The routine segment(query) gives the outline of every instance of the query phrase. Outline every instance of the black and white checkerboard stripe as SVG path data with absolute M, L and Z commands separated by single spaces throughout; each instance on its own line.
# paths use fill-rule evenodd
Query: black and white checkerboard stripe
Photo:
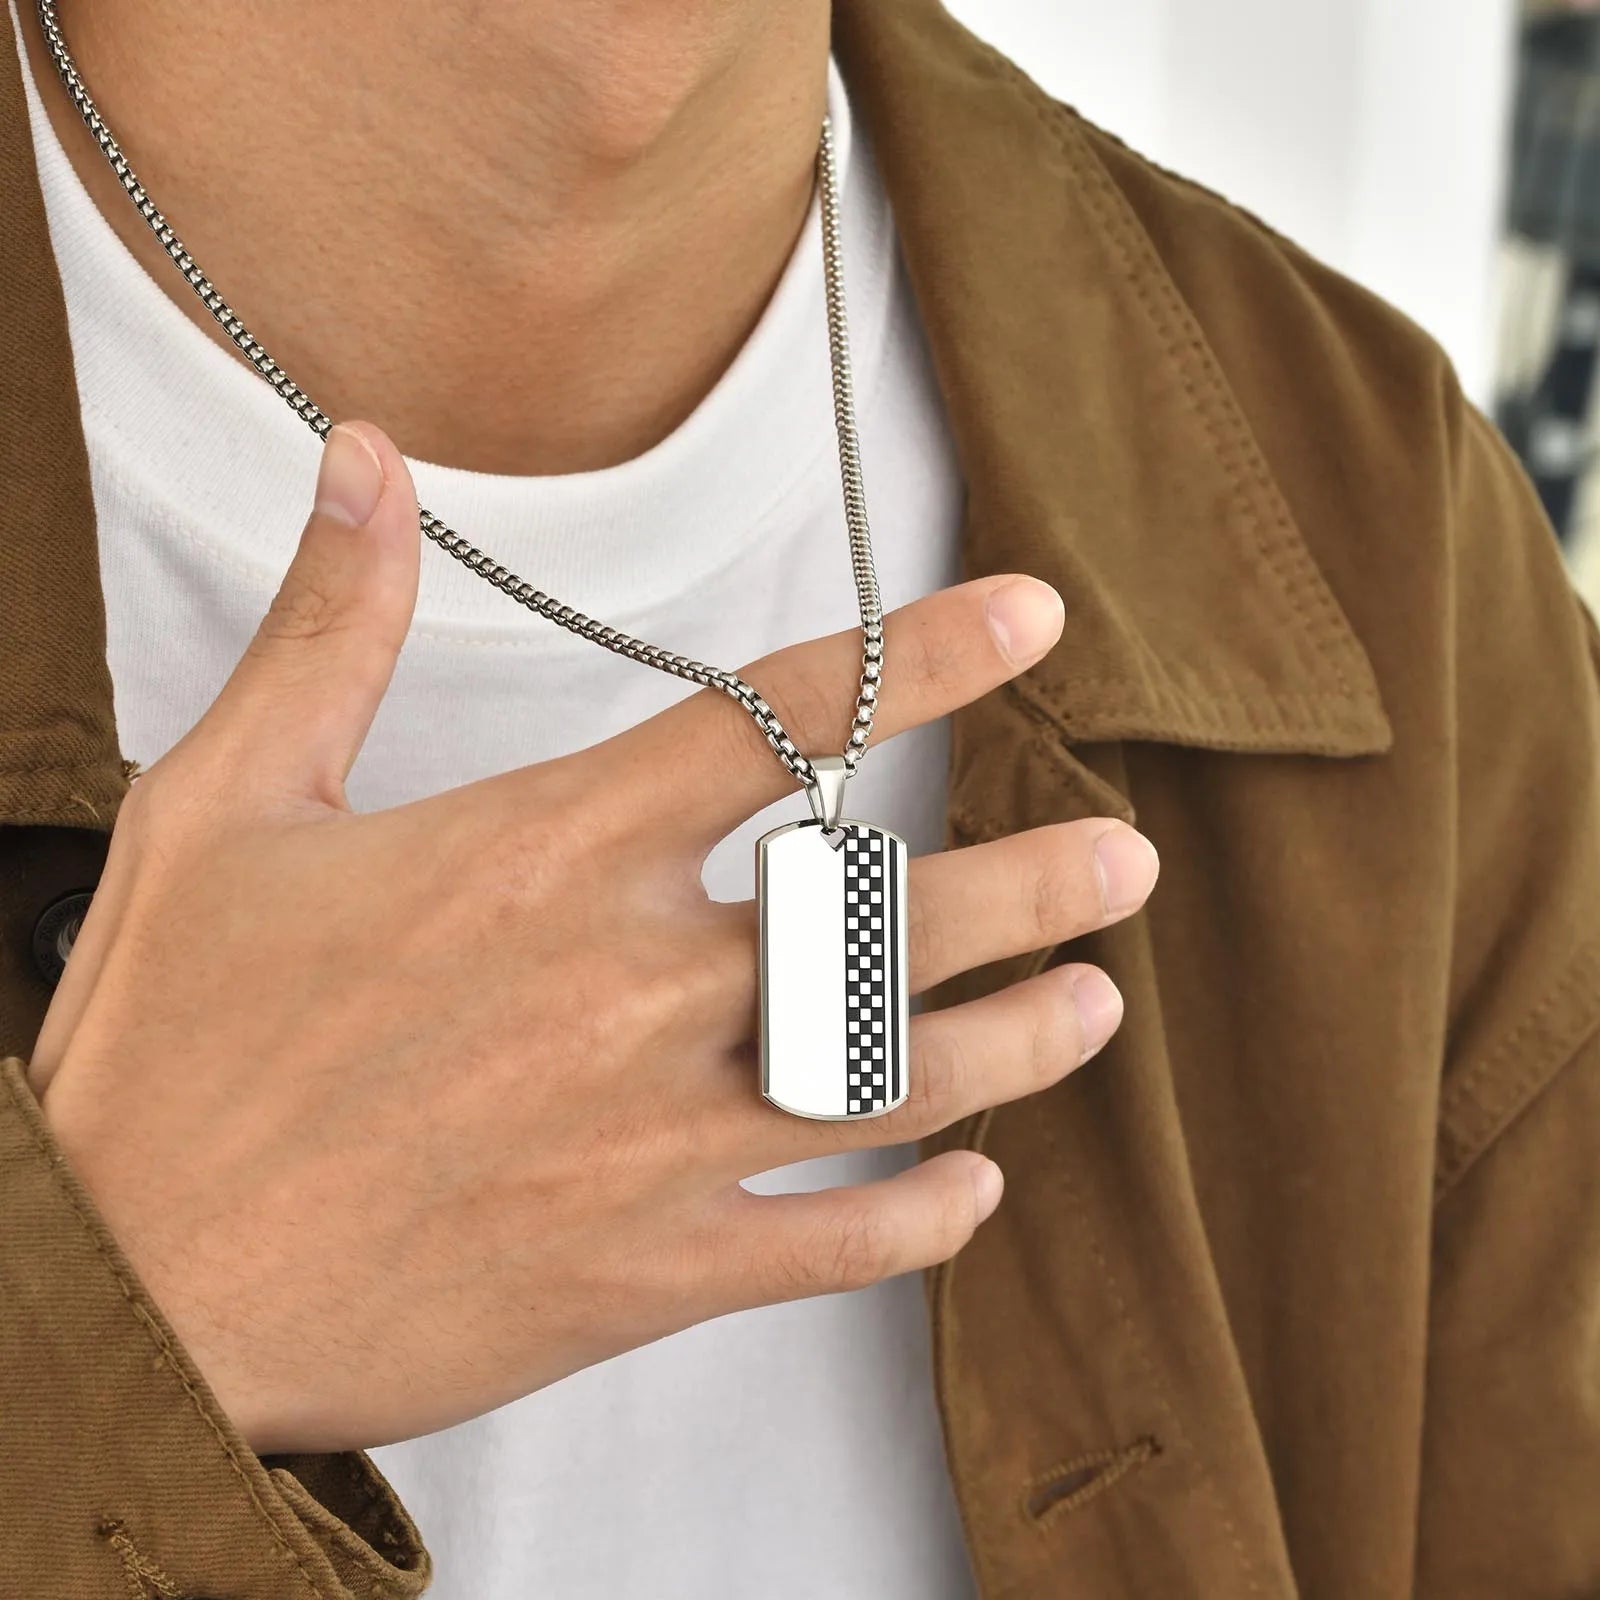
M 890 954 L 898 937 L 896 896 L 886 890 L 895 869 L 895 842 L 876 833 L 847 825 L 844 855 L 847 1113 L 855 1116 L 879 1110 L 899 1099 L 898 997 L 890 992 L 894 964 Z

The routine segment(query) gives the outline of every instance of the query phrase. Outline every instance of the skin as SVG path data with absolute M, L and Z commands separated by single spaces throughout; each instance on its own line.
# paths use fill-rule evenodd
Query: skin
M 395 436 L 362 421 L 333 430 L 301 546 L 249 651 L 199 724 L 135 783 L 116 824 L 105 874 L 40 1034 L 30 1071 L 56 1139 L 245 1439 L 261 1452 L 373 1445 L 458 1422 L 648 1340 L 742 1307 L 858 1287 L 950 1257 L 996 1206 L 1002 1182 L 992 1161 L 958 1149 L 873 1185 L 794 1195 L 753 1195 L 741 1179 L 808 1156 L 909 1140 L 1058 1081 L 1096 1050 L 1121 1019 L 1121 998 L 1098 968 L 1070 962 L 979 1001 L 913 1019 L 910 1101 L 886 1117 L 814 1123 L 774 1110 L 755 1092 L 755 909 L 710 901 L 700 871 L 719 838 L 793 786 L 747 716 L 710 690 L 601 745 L 383 812 L 352 814 L 343 786 L 386 688 L 414 607 L 420 547 L 414 490 Z M 307 283 L 295 254 L 259 255 L 258 231 L 225 202 L 190 242 L 220 283 L 229 247 L 260 305 L 290 308 L 257 329 L 292 370 L 312 368 L 291 345 L 309 320 L 350 400 L 380 396 L 409 450 L 491 470 L 563 470 L 621 459 L 668 428 L 727 364 L 786 257 L 805 199 L 827 47 L 811 7 L 681 6 L 515 7 L 466 17 L 432 6 L 368 12 L 345 6 L 233 12 L 253 51 L 298 51 L 296 121 L 363 127 L 351 156 L 375 162 L 358 207 L 342 162 L 260 170 L 263 204 L 379 222 L 327 234 L 315 276 L 401 297 L 434 359 L 424 379 L 379 317 L 364 328 L 292 311 Z M 913 862 L 908 920 L 915 990 L 1001 957 L 1061 943 L 1137 910 L 1157 876 L 1150 844 L 1114 818 L 1088 818 Z M 983 579 L 917 600 L 890 616 L 878 738 L 947 714 L 1027 670 L 1059 637 L 1063 606 L 1048 586 L 1015 574 Z M 113 124 L 147 58 L 184 86 L 184 122 L 207 127 L 206 167 L 278 135 L 258 96 L 196 101 L 222 84 L 222 41 L 152 0 L 125 0 L 63 19 L 100 57 Z M 848 728 L 860 639 L 852 631 L 788 648 L 744 670 L 806 750 L 838 749 Z M 442 44 L 466 32 L 480 44 L 469 75 L 490 112 L 415 149 L 419 131 L 392 107 L 460 89 Z M 409 217 L 448 221 L 489 273 L 458 282 L 447 259 L 373 247 Z M 703 168 L 721 250 L 704 248 L 650 186 Z M 204 190 L 192 146 L 161 131 L 158 106 L 147 134 L 151 191 Z M 718 278 L 715 295 L 679 271 L 686 250 Z M 513 341 L 521 387 L 498 388 Z M 756 96 L 746 56 L 774 75 Z M 326 73 L 324 25 L 340 46 Z
M 61 25 L 91 92 L 142 179 L 197 259 L 268 348 L 333 418 L 364 416 L 381 396 L 384 427 L 408 456 L 487 472 L 548 474 L 604 467 L 640 454 L 684 419 L 726 368 L 759 318 L 804 223 L 825 96 L 829 10 L 820 0 L 526 0 L 494 5 L 243 0 L 213 8 L 164 0 L 61 0 Z M 216 342 L 233 351 L 130 204 L 63 90 L 26 4 L 25 33 L 34 74 L 63 147 L 103 213 L 156 281 Z M 293 91 L 241 95 L 244 79 Z

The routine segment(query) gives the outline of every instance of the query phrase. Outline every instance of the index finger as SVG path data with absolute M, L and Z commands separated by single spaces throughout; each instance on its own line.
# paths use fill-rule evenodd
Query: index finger
M 948 714 L 1019 675 L 1046 654 L 1060 636 L 1065 616 L 1061 598 L 1051 586 L 1028 576 L 1004 575 L 970 581 L 913 601 L 885 617 L 885 647 L 873 742 Z M 793 791 L 797 784 L 748 712 L 722 690 L 707 688 L 586 753 L 606 767 L 604 779 L 666 818 L 677 818 L 706 849 L 752 813 Z M 862 632 L 856 628 L 779 650 L 739 673 L 762 696 L 806 757 L 841 753 L 851 730 L 862 659 Z

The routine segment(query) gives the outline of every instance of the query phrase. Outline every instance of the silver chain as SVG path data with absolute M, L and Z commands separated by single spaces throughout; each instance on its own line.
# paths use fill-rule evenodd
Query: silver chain
M 839 200 L 831 121 L 825 117 L 816 162 L 820 207 L 833 404 L 852 568 L 863 634 L 863 660 L 853 724 L 842 758 L 845 772 L 853 775 L 871 736 L 884 656 L 882 613 L 867 515 L 854 410 L 842 270 Z M 775 712 L 751 685 L 735 674 L 658 647 L 588 616 L 545 593 L 500 564 L 426 509 L 420 509 L 420 531 L 448 554 L 528 610 L 604 648 L 697 685 L 719 690 L 738 702 L 754 720 L 783 765 L 802 786 L 815 790 L 818 777 L 810 759 L 799 751 Z M 65 43 L 54 0 L 36 0 L 39 20 L 58 74 L 75 107 L 127 193 L 161 245 L 224 332 L 256 370 L 319 437 L 325 438 L 333 422 L 272 358 L 210 282 L 146 192 L 88 92 Z

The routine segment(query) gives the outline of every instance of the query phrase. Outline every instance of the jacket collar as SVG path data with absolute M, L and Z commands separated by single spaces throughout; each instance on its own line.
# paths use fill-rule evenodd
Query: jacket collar
M 834 48 L 876 146 L 967 484 L 966 562 L 969 573 L 1022 570 L 1052 579 L 1067 599 L 1067 631 L 1056 651 L 1007 693 L 1005 722 L 1046 736 L 1056 753 L 1079 741 L 1150 740 L 1226 750 L 1351 755 L 1382 752 L 1393 740 L 1368 658 L 1315 563 L 1212 352 L 1136 216 L 1095 155 L 1084 125 L 929 0 L 837 0 Z M 0 449 L 9 489 L 0 500 L 0 678 L 31 689 L 0 706 L 0 817 L 107 828 L 126 783 L 111 712 L 92 502 L 65 317 L 38 183 L 12 30 L 0 27 L 0 192 L 11 219 L 0 263 Z
M 1060 645 L 1012 691 L 1032 716 L 1066 741 L 1151 740 L 1228 750 L 1352 755 L 1385 751 L 1393 740 L 1368 657 L 1319 571 L 1205 338 L 1135 214 L 1094 153 L 1087 126 L 929 0 L 838 0 L 834 48 L 873 137 L 969 489 L 966 560 L 972 575 L 1015 569 L 1052 579 L 1065 596 L 1068 623 Z

